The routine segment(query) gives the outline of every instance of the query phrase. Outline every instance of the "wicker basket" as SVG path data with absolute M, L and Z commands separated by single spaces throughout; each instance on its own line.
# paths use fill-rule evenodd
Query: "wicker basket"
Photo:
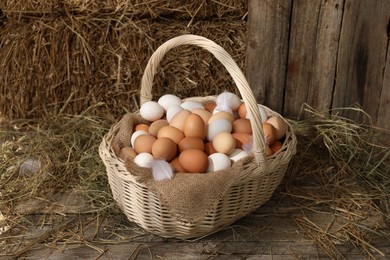
M 265 141 L 263 135 L 262 125 L 257 103 L 243 74 L 229 54 L 221 47 L 212 41 L 200 36 L 192 35 L 184 35 L 169 40 L 159 47 L 151 57 L 144 72 L 141 84 L 141 104 L 152 99 L 151 95 L 153 79 L 160 61 L 168 51 L 177 46 L 190 44 L 202 47 L 212 53 L 225 67 L 233 79 L 238 89 L 250 115 L 253 132 L 253 155 L 240 166 L 239 177 L 225 194 L 218 202 L 216 207 L 210 210 L 205 217 L 198 221 L 194 222 L 183 221 L 174 216 L 170 212 L 160 201 L 158 196 L 152 192 L 143 184 L 138 182 L 127 169 L 123 161 L 117 157 L 112 147 L 112 143 L 119 128 L 119 123 L 115 124 L 104 137 L 99 148 L 99 154 L 106 167 L 109 183 L 115 200 L 129 220 L 136 223 L 149 232 L 165 237 L 173 237 L 183 239 L 205 236 L 226 227 L 259 207 L 269 199 L 282 180 L 292 156 L 295 154 L 296 138 L 291 127 L 287 122 L 288 128 L 282 148 L 272 156 L 265 158 Z M 192 97 L 185 100 L 208 101 L 216 97 Z M 280 115 L 264 106 L 268 116 Z

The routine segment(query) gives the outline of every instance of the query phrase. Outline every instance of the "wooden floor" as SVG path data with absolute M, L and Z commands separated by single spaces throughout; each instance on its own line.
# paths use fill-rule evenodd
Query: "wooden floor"
M 28 222 L 32 223 L 37 222 L 42 223 L 42 217 L 45 224 L 28 230 L 28 235 L 24 237 L 24 243 L 16 242 L 11 239 L 0 240 L 0 259 L 142 259 L 332 259 L 365 259 L 369 258 L 362 248 L 355 248 L 350 239 L 337 237 L 337 232 L 346 224 L 343 219 L 333 214 L 322 211 L 308 211 L 293 205 L 290 199 L 277 190 L 272 199 L 254 212 L 239 220 L 234 225 L 219 232 L 197 240 L 189 241 L 162 238 L 145 232 L 134 224 L 128 222 L 121 211 L 108 218 L 92 218 L 93 214 L 76 214 L 86 210 L 86 206 L 77 194 L 57 196 L 51 202 L 36 200 L 19 206 L 20 211 L 36 212 L 28 216 Z M 378 239 L 378 241 L 371 241 L 368 249 L 375 259 L 390 259 L 390 242 Z M 45 208 L 57 214 L 44 214 L 41 208 Z M 312 224 L 313 229 L 303 228 L 307 223 Z

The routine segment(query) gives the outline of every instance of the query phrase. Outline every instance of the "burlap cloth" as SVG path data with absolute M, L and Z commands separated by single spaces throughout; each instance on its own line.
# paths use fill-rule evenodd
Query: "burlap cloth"
M 157 195 L 160 201 L 162 206 L 166 207 L 171 215 L 184 222 L 195 222 L 205 217 L 211 211 L 216 208 L 219 202 L 237 179 L 243 177 L 239 173 L 252 158 L 248 157 L 235 162 L 229 169 L 211 173 L 198 174 L 190 173 L 176 173 L 171 180 L 155 181 L 150 169 L 140 167 L 131 160 L 127 160 L 125 163 L 127 169 L 136 179 L 140 183 L 144 184 L 149 190 Z M 121 119 L 118 133 L 114 138 L 112 144 L 114 151 L 118 154 L 120 149 L 125 146 L 130 146 L 130 138 L 133 131 L 133 126 L 140 123 L 148 123 L 137 114 L 128 113 Z

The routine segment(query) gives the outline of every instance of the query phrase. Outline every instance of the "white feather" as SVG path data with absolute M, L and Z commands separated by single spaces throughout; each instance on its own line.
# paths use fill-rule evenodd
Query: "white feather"
M 152 172 L 153 176 L 156 181 L 159 181 L 167 179 L 171 179 L 173 176 L 173 170 L 169 163 L 167 161 L 163 160 L 153 160 L 152 165 Z
M 251 140 L 251 141 L 242 145 L 242 149 L 248 154 L 251 154 L 252 153 L 253 145 L 253 140 Z

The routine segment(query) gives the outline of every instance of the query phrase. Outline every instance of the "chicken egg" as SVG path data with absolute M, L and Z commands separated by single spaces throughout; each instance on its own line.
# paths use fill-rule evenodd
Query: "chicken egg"
M 168 125 L 169 126 L 165 126 L 160 129 L 157 135 L 158 140 L 159 139 L 163 137 L 166 137 L 172 139 L 177 145 L 184 137 L 184 136 L 183 132 L 176 128 Z
M 121 149 L 119 154 L 118 157 L 125 161 L 130 159 L 132 160 L 136 157 L 137 153 L 136 152 L 133 148 L 126 146 Z
M 233 133 L 236 132 L 251 134 L 252 134 L 252 129 L 250 120 L 245 118 L 239 119 L 235 120 L 232 125 L 232 131 Z
M 240 99 L 236 94 L 226 91 L 218 95 L 216 102 L 217 106 L 227 106 L 233 111 L 238 109 L 241 103 Z
M 262 126 L 264 134 L 265 142 L 268 145 L 272 145 L 276 139 L 276 134 L 275 127 L 271 124 L 267 123 L 263 123 Z
M 164 109 L 161 105 L 154 101 L 148 101 L 143 104 L 142 104 L 139 112 L 142 118 L 143 118 L 148 121 L 152 122 L 161 118 L 164 114 Z
M 212 143 L 212 141 L 208 142 L 207 141 L 204 145 L 204 151 L 208 156 L 212 154 L 217 152 L 214 147 Z
M 245 103 L 241 103 L 241 104 L 238 109 L 238 114 L 240 118 L 246 118 L 247 112 Z
M 149 130 L 149 126 L 145 124 L 139 124 L 135 126 L 134 131 L 142 130 L 148 132 Z
M 274 154 L 273 153 L 273 152 L 269 145 L 266 145 L 266 157 L 268 157 Z
M 287 125 L 285 121 L 279 116 L 272 116 L 265 122 L 274 126 L 276 135 L 276 139 L 278 140 L 282 139 L 285 135 L 287 130 Z
M 130 140 L 131 138 L 130 143 L 131 141 L 131 147 L 134 147 L 134 143 L 135 139 L 141 135 L 149 135 L 149 133 L 143 130 L 139 130 L 137 131 L 136 131 L 132 134 Z
M 220 132 L 222 133 L 218 133 L 214 138 L 212 142 L 214 147 L 217 152 L 226 154 L 226 155 L 231 153 L 232 152 L 233 152 L 236 147 L 236 143 L 235 139 L 231 133 L 225 132 Z
M 166 120 L 167 120 L 169 124 L 173 118 L 176 114 L 182 110 L 183 110 L 183 108 L 177 105 L 174 105 L 169 107 L 166 113 Z
M 247 114 L 246 104 L 244 103 L 242 103 L 239 108 L 238 111 L 239 117 L 242 118 L 250 119 L 250 116 L 248 112 Z M 258 104 L 258 107 L 261 118 L 262 123 L 266 122 L 266 121 L 268 118 L 265 108 L 262 105 Z
M 164 108 L 165 112 L 167 111 L 169 107 L 175 105 L 179 106 L 182 104 L 182 100 L 178 97 L 174 95 L 170 94 L 166 94 L 162 96 L 158 99 L 158 104 L 159 104 Z
M 205 109 L 211 113 L 213 112 L 216 106 L 216 102 L 212 101 L 207 101 L 203 104 L 204 108 Z
M 232 136 L 235 138 L 236 142 L 236 148 L 241 149 L 243 149 L 243 145 L 247 145 L 252 143 L 253 139 L 253 136 L 249 134 L 245 133 L 241 133 L 237 132 L 236 133 L 232 133 Z
M 188 101 L 184 101 L 180 106 L 184 109 L 191 111 L 197 108 L 204 108 L 202 104 L 196 101 L 190 100 L 186 100 Z
M 187 172 L 196 173 L 205 173 L 208 167 L 208 156 L 202 151 L 195 149 L 188 149 L 180 153 L 179 157 L 179 161 L 181 165 Z
M 278 140 L 276 140 L 270 147 L 273 153 L 276 153 L 277 152 L 282 148 L 283 144 Z
M 165 126 L 169 125 L 169 123 L 164 119 L 160 119 L 155 121 L 149 126 L 149 134 L 150 134 L 155 137 L 157 137 L 157 135 L 160 129 Z
M 187 119 L 191 114 L 192 113 L 188 110 L 181 110 L 172 118 L 170 123 L 168 124 L 171 126 L 175 127 L 181 131 L 183 131 L 184 127 L 185 124 Z
M 203 140 L 206 136 L 206 127 L 202 118 L 197 114 L 192 113 L 186 118 L 185 123 L 183 129 L 184 135 L 187 137 L 197 137 Z
M 170 163 L 171 166 L 174 171 L 174 172 L 179 173 L 177 172 L 181 172 L 183 173 L 187 171 L 182 167 L 182 165 L 180 163 L 179 157 L 175 157 Z
M 235 149 L 233 152 L 228 155 L 230 159 L 234 162 L 238 161 L 239 160 L 248 156 L 248 153 L 241 149 Z
M 214 114 L 209 118 L 208 123 L 209 124 L 210 124 L 216 120 L 219 119 L 224 118 L 228 120 L 232 123 L 233 123 L 234 119 L 233 115 L 225 111 L 221 111 L 219 112 Z
M 207 134 L 207 139 L 208 141 L 212 141 L 217 134 L 223 132 L 229 132 L 229 134 L 232 130 L 232 122 L 225 118 L 221 118 L 214 121 L 208 125 Z
M 229 157 L 225 154 L 221 153 L 214 153 L 209 156 L 208 157 L 208 165 L 207 172 L 215 172 L 220 170 L 224 170 L 230 167 L 231 167 L 231 161 Z
M 179 151 L 181 152 L 185 150 L 192 149 L 197 149 L 203 151 L 204 151 L 205 147 L 205 145 L 202 139 L 195 137 L 185 137 L 178 143 Z
M 145 152 L 148 153 L 152 153 L 152 148 L 153 144 L 156 140 L 156 138 L 148 134 L 146 135 L 141 135 L 135 139 L 134 144 L 134 149 L 138 154 L 141 153 Z
M 205 124 L 206 126 L 208 122 L 208 121 L 210 118 L 212 114 L 208 111 L 205 109 L 204 109 L 197 108 L 193 110 L 192 113 L 197 114 L 202 118 Z
M 154 157 L 149 153 L 140 153 L 134 158 L 134 162 L 139 166 L 141 167 L 150 168 L 152 167 L 152 163 L 154 159 Z
M 161 137 L 154 142 L 152 148 L 152 154 L 155 159 L 162 160 L 166 160 L 167 162 L 171 161 L 175 156 L 176 158 L 177 150 L 177 146 L 175 142 L 171 139 L 166 137 Z

